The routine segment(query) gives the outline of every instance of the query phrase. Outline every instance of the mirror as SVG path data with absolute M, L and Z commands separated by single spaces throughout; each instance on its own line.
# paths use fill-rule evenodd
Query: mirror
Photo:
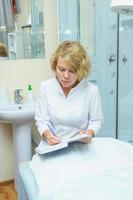
M 8 49 L 8 60 L 21 59 L 40 58 L 44 58 L 45 49 L 44 46 L 44 20 L 43 11 L 44 7 L 43 4 L 43 0 L 3 0 L 5 1 L 0 1 L 0 43 L 4 43 Z
M 90 56 L 94 56 L 96 54 L 95 42 L 95 16 L 95 0 L 89 0 L 91 1 L 85 0 L 58 0 L 59 22 L 59 42 L 61 42 L 65 40 L 77 40 L 81 42 L 84 46 L 88 52 Z

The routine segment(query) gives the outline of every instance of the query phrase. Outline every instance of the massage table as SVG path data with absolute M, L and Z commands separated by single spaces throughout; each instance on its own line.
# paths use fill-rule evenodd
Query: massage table
M 23 200 L 89 200 L 133 200 L 133 146 L 130 144 L 113 138 L 103 137 L 95 137 L 89 145 L 79 143 L 80 148 L 80 152 L 77 144 L 73 144 L 66 149 L 53 153 L 49 155 L 45 155 L 31 161 L 24 162 L 20 163 L 19 168 L 18 200 Z M 46 159 L 46 162 L 43 160 Z

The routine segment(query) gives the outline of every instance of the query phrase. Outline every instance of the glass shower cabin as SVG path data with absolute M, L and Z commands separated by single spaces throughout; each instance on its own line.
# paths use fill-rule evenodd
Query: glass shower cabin
M 105 25 L 103 27 L 104 32 L 102 41 L 106 44 L 101 46 L 101 48 L 105 48 L 105 57 L 103 54 L 103 66 L 105 65 L 107 67 L 100 70 L 104 70 L 105 75 L 100 77 L 101 78 L 105 79 L 105 84 L 102 90 L 103 101 L 104 119 L 105 123 L 100 136 L 108 136 L 116 138 L 128 142 L 133 143 L 133 95 L 133 56 L 132 52 L 133 44 L 133 16 L 126 15 L 122 14 L 118 14 L 111 11 L 110 6 L 110 0 L 108 0 L 104 8 L 104 15 L 107 16 L 103 18 Z
M 120 13 L 119 18 L 119 41 L 118 50 L 119 54 L 118 61 L 118 135 L 118 139 L 123 139 L 121 140 L 127 141 L 133 144 L 133 52 L 132 54 L 133 48 L 133 16 L 121 15 Z

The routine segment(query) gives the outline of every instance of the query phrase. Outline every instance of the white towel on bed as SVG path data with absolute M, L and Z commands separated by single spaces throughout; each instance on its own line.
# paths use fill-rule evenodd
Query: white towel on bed
M 123 170 L 132 169 L 133 172 L 133 148 L 130 144 L 111 138 L 94 138 L 90 144 L 72 144 L 69 148 L 61 150 L 61 151 L 48 154 L 48 155 L 39 156 L 38 154 L 35 155 L 30 163 L 31 169 L 34 175 L 39 188 L 41 199 L 48 200 L 64 200 L 69 199 L 69 200 L 74 199 L 74 195 L 77 195 L 77 197 L 85 192 L 86 187 L 85 186 L 87 183 L 89 186 L 90 179 L 93 183 L 90 190 L 94 190 L 93 192 L 98 194 L 91 194 L 92 196 L 91 200 L 95 199 L 96 200 L 100 191 L 99 188 L 100 182 L 95 180 L 104 180 L 102 177 L 104 177 L 105 173 L 109 173 L 117 170 L 118 172 Z M 102 197 L 97 199 L 99 200 L 110 199 L 110 197 L 106 198 Z M 88 200 L 90 195 L 88 192 L 88 198 L 84 196 L 83 200 Z M 65 195 L 69 192 L 69 198 L 65 198 Z M 107 176 L 103 182 L 106 187 L 106 182 Z M 129 186 L 129 187 L 133 186 L 133 180 Z M 64 199 L 63 199 L 58 196 L 64 196 Z M 78 189 L 80 185 L 80 190 Z M 129 177 L 128 176 L 127 181 Z

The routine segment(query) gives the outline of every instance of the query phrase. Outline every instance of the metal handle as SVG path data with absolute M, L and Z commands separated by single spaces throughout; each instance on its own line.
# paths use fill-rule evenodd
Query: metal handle
M 115 60 L 115 54 L 111 54 L 108 60 L 111 65 Z
M 112 72 L 111 75 L 111 77 L 114 77 L 116 73 L 117 72 Z
M 127 61 L 128 60 L 126 56 L 124 54 L 122 59 L 124 66 Z
M 110 90 L 110 94 L 113 95 L 114 95 L 115 91 L 115 89 L 111 89 L 113 90 Z
M 14 99 L 15 103 L 20 104 L 22 103 L 23 98 L 21 94 L 19 93 L 23 90 L 21 89 L 16 89 L 14 93 Z
M 15 92 L 15 94 L 21 94 L 19 93 L 24 90 L 21 89 L 16 89 Z

